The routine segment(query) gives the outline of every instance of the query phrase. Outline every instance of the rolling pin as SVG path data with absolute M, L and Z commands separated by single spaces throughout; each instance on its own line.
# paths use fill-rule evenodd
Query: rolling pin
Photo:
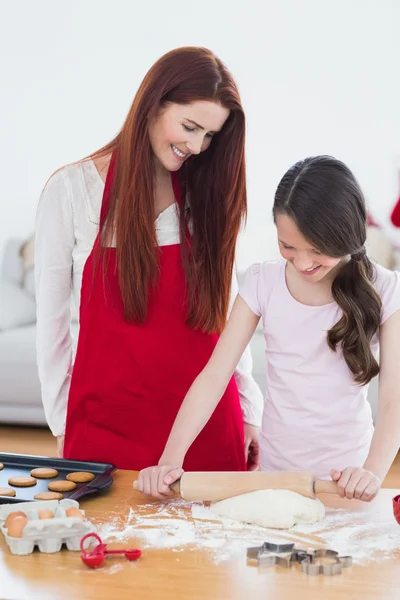
M 217 501 L 247 493 L 265 489 L 280 489 L 289 490 L 313 499 L 318 494 L 325 493 L 338 494 L 337 482 L 332 481 L 317 480 L 311 472 L 270 472 L 256 471 L 254 472 L 184 472 L 180 478 L 170 486 L 171 490 L 180 495 L 182 499 L 189 501 Z M 133 487 L 137 490 L 137 481 L 133 482 Z

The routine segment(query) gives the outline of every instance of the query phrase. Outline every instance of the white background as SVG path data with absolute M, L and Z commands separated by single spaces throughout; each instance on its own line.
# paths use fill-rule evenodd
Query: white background
M 79 159 L 108 142 L 122 125 L 138 85 L 153 62 L 170 49 L 183 45 L 204 45 L 215 51 L 229 67 L 238 82 L 247 115 L 248 128 L 247 149 L 249 185 L 249 221 L 239 249 L 239 262 L 244 266 L 255 260 L 271 257 L 275 252 L 275 242 L 270 213 L 274 190 L 285 170 L 295 161 L 310 154 L 330 153 L 348 163 L 360 180 L 376 220 L 386 222 L 399 190 L 397 162 L 400 152 L 400 3 L 396 0 L 246 0 L 186 0 L 182 2 L 123 0 L 0 0 L 0 84 L 1 180 L 0 252 L 8 236 L 28 236 L 33 232 L 35 212 L 41 189 L 52 172 L 63 164 Z

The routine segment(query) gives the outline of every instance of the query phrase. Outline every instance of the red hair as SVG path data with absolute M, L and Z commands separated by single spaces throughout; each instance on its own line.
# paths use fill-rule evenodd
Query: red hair
M 148 123 L 166 103 L 188 104 L 200 100 L 213 101 L 228 109 L 230 114 L 221 131 L 215 135 L 209 148 L 198 155 L 190 157 L 179 172 L 182 202 L 180 208 L 181 249 L 188 290 L 188 324 L 209 333 L 221 331 L 226 323 L 237 237 L 247 209 L 244 147 L 245 143 L 245 118 L 236 84 L 224 64 L 209 50 L 196 47 L 185 47 L 171 51 L 159 59 L 148 72 L 140 86 L 121 131 L 112 142 L 90 157 L 98 158 L 114 152 L 117 157 L 107 219 L 101 233 L 102 245 L 107 245 L 115 234 L 118 272 L 126 322 L 142 323 L 146 319 L 149 287 L 156 284 L 159 270 L 158 248 L 154 222 L 154 158 L 149 138 Z M 193 232 L 190 251 L 184 243 L 184 214 L 186 193 L 189 197 Z

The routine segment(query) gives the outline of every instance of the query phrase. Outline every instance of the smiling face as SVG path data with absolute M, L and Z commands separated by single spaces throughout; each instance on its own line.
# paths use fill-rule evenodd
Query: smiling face
M 279 246 L 282 257 L 289 262 L 303 279 L 312 282 L 319 282 L 335 269 L 335 273 L 340 268 L 340 264 L 346 261 L 347 257 L 331 257 L 321 254 L 302 234 L 293 219 L 285 214 L 277 214 L 275 219 L 277 229 Z
M 213 136 L 221 130 L 229 115 L 229 110 L 216 103 L 209 101 L 198 101 L 185 105 L 169 103 L 161 109 L 158 115 L 149 123 L 149 134 L 151 146 L 157 161 L 168 171 L 177 171 L 189 156 L 205 151 L 210 146 Z

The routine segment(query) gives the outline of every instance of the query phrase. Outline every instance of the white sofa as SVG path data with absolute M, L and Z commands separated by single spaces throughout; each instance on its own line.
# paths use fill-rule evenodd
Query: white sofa
M 40 398 L 40 391 L 35 358 L 35 323 L 34 312 L 35 306 L 34 297 L 21 288 L 21 283 L 23 271 L 19 251 L 22 241 L 17 239 L 12 239 L 7 242 L 1 267 L 0 278 L 0 378 L 0 423 L 44 424 L 45 420 Z
M 41 401 L 41 395 L 36 362 L 36 335 L 35 314 L 36 310 L 34 292 L 34 275 L 32 269 L 27 273 L 22 287 L 22 282 L 24 273 L 19 252 L 23 239 L 10 239 L 6 244 L 0 270 L 0 423 L 28 425 L 47 425 Z M 76 338 L 77 324 L 72 325 Z
M 33 425 L 45 425 L 46 423 L 42 406 L 36 361 L 36 338 L 34 287 L 32 270 L 27 274 L 24 287 L 20 288 L 23 272 L 21 259 L 19 255 L 22 239 L 12 239 L 7 242 L 0 271 L 0 352 L 0 423 L 9 423 Z M 263 393 L 265 392 L 265 351 L 262 331 L 258 329 L 251 343 L 254 367 L 253 374 Z M 371 383 L 369 398 L 375 415 L 377 399 L 377 379 Z M 74 322 L 72 326 L 74 341 L 77 337 L 78 325 Z

